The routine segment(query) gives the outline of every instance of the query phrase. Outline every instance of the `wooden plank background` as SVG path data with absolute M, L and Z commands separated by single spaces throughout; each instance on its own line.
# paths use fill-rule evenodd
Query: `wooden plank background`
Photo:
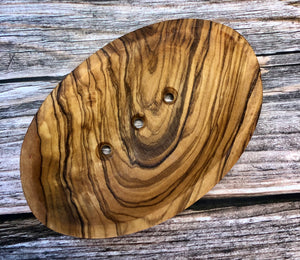
M 6 259 L 79 257 L 90 258 L 149 258 L 153 259 L 176 258 L 258 258 L 265 259 L 300 258 L 300 67 L 300 2 L 291 0 L 241 1 L 228 0 L 224 1 L 165 1 L 161 0 L 141 1 L 49 1 L 2 0 L 0 4 L 0 206 L 0 258 Z M 263 107 L 256 131 L 245 152 L 237 163 L 221 182 L 194 206 L 170 220 L 146 231 L 120 238 L 100 240 L 81 240 L 59 235 L 43 227 L 31 214 L 22 191 L 19 174 L 19 157 L 22 141 L 28 126 L 43 100 L 61 79 L 94 52 L 107 43 L 124 34 L 149 24 L 174 18 L 197 18 L 214 20 L 234 28 L 247 39 L 255 51 L 261 65 L 264 94 Z

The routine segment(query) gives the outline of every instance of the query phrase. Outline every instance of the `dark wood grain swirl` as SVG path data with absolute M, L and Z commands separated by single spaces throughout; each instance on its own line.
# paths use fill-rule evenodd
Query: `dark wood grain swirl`
M 163 22 L 148 26 L 123 36 L 107 45 L 91 56 L 66 77 L 45 100 L 31 124 L 24 140 L 21 156 L 21 175 L 24 192 L 32 211 L 39 220 L 53 230 L 70 235 L 88 238 L 101 238 L 122 235 L 138 231 L 159 223 L 173 216 L 193 203 L 210 190 L 231 168 L 244 150 L 255 128 L 262 101 L 262 89 L 259 66 L 253 50 L 244 38 L 231 28 L 213 22 L 193 19 L 182 19 Z M 164 101 L 165 92 L 172 92 L 175 101 L 169 103 Z M 144 126 L 138 130 L 134 125 L 135 118 L 143 120 Z M 112 152 L 105 154 L 102 150 L 104 144 L 110 146 Z

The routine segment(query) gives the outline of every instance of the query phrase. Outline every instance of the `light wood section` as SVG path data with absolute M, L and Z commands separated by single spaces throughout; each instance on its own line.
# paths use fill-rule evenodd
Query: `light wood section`
M 206 193 L 230 170 L 245 148 L 255 128 L 262 102 L 262 89 L 259 65 L 253 50 L 244 38 L 231 28 L 209 21 L 190 19 L 163 22 L 145 27 L 115 40 L 91 56 L 64 79 L 46 99 L 40 108 L 25 137 L 21 157 L 21 176 L 24 192 L 32 211 L 41 222 L 56 231 L 70 235 L 89 238 L 118 236 L 138 231 L 159 223 L 173 216 L 193 203 Z M 174 100 L 170 103 L 164 102 L 164 94 L 172 94 Z M 136 119 L 143 120 L 143 126 L 137 129 L 134 123 Z M 111 149 L 109 154 L 101 149 L 104 145 Z

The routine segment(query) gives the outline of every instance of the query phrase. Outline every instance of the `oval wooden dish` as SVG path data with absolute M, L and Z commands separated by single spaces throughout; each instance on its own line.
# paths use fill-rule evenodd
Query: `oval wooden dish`
M 43 224 L 60 233 L 85 238 L 102 238 L 118 236 L 142 230 L 167 220 L 194 203 L 211 189 L 234 165 L 244 150 L 256 126 L 262 102 L 262 86 L 258 61 L 251 47 L 241 35 L 229 27 L 214 22 L 194 19 L 181 19 L 157 23 L 127 34 L 113 41 L 92 55 L 62 80 L 45 100 L 34 118 L 25 137 L 21 154 L 21 178 L 24 192 L 32 212 Z

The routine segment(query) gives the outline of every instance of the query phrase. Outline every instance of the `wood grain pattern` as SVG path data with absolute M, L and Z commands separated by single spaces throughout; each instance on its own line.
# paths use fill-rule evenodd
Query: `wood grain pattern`
M 79 64 L 102 46 L 123 34 L 134 30 L 148 24 L 164 20 L 184 17 L 212 19 L 234 28 L 248 40 L 258 57 L 262 70 L 262 80 L 264 88 L 264 102 L 256 130 L 246 150 L 232 169 L 205 197 L 218 198 L 237 196 L 247 197 L 298 192 L 300 191 L 300 134 L 299 107 L 300 87 L 299 83 L 300 65 L 299 41 L 300 37 L 299 8 L 293 0 L 282 1 L 278 0 L 264 1 L 221 1 L 148 1 L 136 0 L 128 2 L 112 1 L 64 2 L 50 1 L 44 2 L 20 0 L 16 1 L 1 1 L 0 16 L 1 31 L 0 76 L 0 214 L 13 214 L 30 211 L 22 190 L 19 171 L 19 161 L 22 142 L 27 129 L 34 115 L 45 98 L 59 81 Z
M 300 35 L 299 26 L 300 7 L 293 4 L 295 0 L 244 1 L 237 2 L 232 0 L 222 1 L 196 1 L 192 0 L 160 1 L 155 0 L 151 1 L 136 0 L 124 1 L 71 1 L 60 1 L 59 5 L 54 1 L 41 2 L 37 1 L 18 1 L 6 0 L 1 2 L 0 20 L 3 36 L 0 40 L 4 51 L 0 53 L 1 62 L 0 67 L 0 75 L 1 79 L 54 76 L 54 77 L 66 75 L 89 56 L 103 46 L 122 35 L 152 23 L 170 19 L 183 18 L 201 18 L 220 22 L 232 27 L 244 36 L 254 49 L 257 55 L 272 55 L 284 52 L 288 53 L 299 51 L 299 39 Z
M 0 258 L 7 259 L 60 259 L 64 258 L 69 259 L 141 259 L 241 259 L 300 259 L 300 228 L 299 224 L 300 218 L 299 212 L 300 204 L 300 194 L 288 195 L 232 199 L 227 200 L 221 199 L 201 199 L 190 208 L 161 224 L 143 231 L 126 236 L 107 239 L 80 239 L 61 235 L 50 230 L 43 226 L 30 214 L 21 214 L 5 218 L 0 216 Z
M 244 150 L 255 128 L 262 101 L 262 88 L 258 62 L 252 49 L 243 37 L 229 27 L 209 21 L 187 19 L 169 21 L 148 26 L 117 39 L 91 56 L 64 79 L 45 100 L 29 128 L 24 140 L 21 157 L 21 177 L 25 195 L 33 212 L 41 222 L 58 232 L 80 237 L 109 237 L 131 233 L 164 221 L 192 204 L 210 190 L 230 169 Z M 144 127 L 135 130 L 132 122 L 136 117 L 144 119 Z M 163 101 L 165 92 L 172 92 L 176 102 L 168 103 Z M 102 144 L 110 144 L 112 151 L 110 155 L 101 154 Z
M 261 205 L 261 200 L 265 194 L 282 194 L 281 198 L 288 198 L 287 193 L 295 193 L 295 199 L 299 200 L 300 182 L 300 89 L 299 83 L 300 67 L 300 25 L 299 21 L 300 7 L 296 0 L 240 1 L 231 0 L 221 1 L 168 0 L 98 1 L 45 1 L 3 0 L 0 4 L 0 59 L 0 259 L 78 259 L 137 259 L 207 259 L 296 259 L 300 258 L 299 205 L 287 200 L 283 205 L 277 195 L 266 198 L 267 204 Z M 145 231 L 123 237 L 103 240 L 83 240 L 57 234 L 40 225 L 38 221 L 20 212 L 30 212 L 22 191 L 19 169 L 19 161 L 22 142 L 27 129 L 42 102 L 60 80 L 79 64 L 101 47 L 124 34 L 151 23 L 183 17 L 212 19 L 234 28 L 248 40 L 257 55 L 262 71 L 262 80 L 264 91 L 263 106 L 256 130 L 244 153 L 226 176 L 196 204 L 207 203 L 211 209 L 203 208 L 201 212 L 187 209 L 178 216 Z M 238 195 L 241 207 L 223 202 L 224 196 L 230 200 Z

